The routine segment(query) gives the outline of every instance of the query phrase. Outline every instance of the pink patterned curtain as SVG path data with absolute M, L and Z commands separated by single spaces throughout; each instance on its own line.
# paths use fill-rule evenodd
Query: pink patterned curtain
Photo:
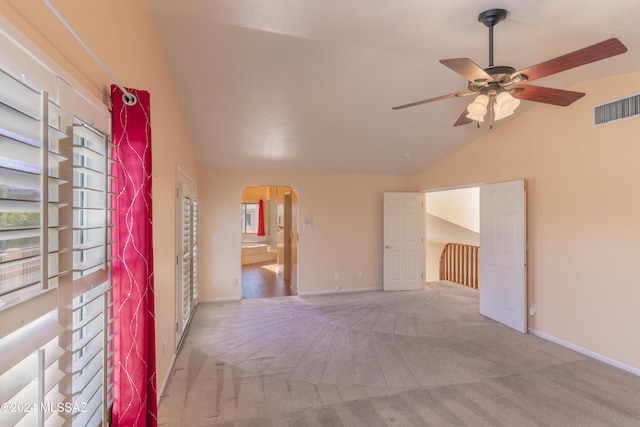
M 264 215 L 264 211 L 263 200 L 259 200 L 258 219 L 258 225 L 257 236 L 265 236 Z
M 114 342 L 115 358 L 113 426 L 157 426 L 157 409 L 153 264 L 151 183 L 152 173 L 150 111 L 149 92 L 127 89 L 138 99 L 134 106 L 124 102 L 122 92 L 116 85 L 111 86 L 114 172 L 112 206 L 114 210 L 112 219 L 114 224 L 113 241 L 114 256 L 112 276 L 114 308 Z

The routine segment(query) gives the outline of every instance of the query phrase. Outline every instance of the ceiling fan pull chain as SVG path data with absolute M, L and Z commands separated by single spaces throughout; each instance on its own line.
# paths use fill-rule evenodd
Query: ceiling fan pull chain
M 494 121 L 495 115 L 495 97 L 491 95 L 489 103 L 489 129 L 492 130 L 493 128 Z

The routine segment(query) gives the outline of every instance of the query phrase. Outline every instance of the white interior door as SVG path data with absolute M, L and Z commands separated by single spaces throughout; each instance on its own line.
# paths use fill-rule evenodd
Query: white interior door
M 526 198 L 524 180 L 506 182 L 486 185 L 480 187 L 480 313 L 523 333 L 527 332 L 526 299 Z
M 423 201 L 425 196 L 421 193 L 384 193 L 384 255 L 383 266 L 384 272 L 383 287 L 384 291 L 401 290 L 417 290 L 423 288 L 424 243 L 423 238 L 423 212 L 424 208 Z

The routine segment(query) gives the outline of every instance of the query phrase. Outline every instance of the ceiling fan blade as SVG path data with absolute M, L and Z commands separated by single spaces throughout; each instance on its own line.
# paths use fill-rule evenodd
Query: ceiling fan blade
M 424 104 L 437 101 L 451 98 L 456 97 L 465 96 L 468 94 L 465 92 L 458 93 L 454 93 L 441 96 L 414 102 L 394 107 L 392 107 L 393 110 L 397 110 L 415 106 Z
M 529 85 L 519 85 L 513 89 L 524 89 L 516 95 L 514 95 L 516 98 L 560 106 L 567 106 L 571 104 L 584 96 L 585 93 L 564 90 L 552 88 Z
M 441 63 L 464 77 L 471 82 L 478 80 L 485 80 L 489 81 L 493 78 L 483 69 L 468 58 L 455 58 L 451 59 L 444 59 L 439 61 Z
M 512 79 L 521 74 L 526 75 L 528 82 L 537 79 L 604 59 L 626 52 L 627 50 L 626 46 L 620 42 L 617 38 L 612 38 L 596 44 L 550 60 L 516 72 L 511 75 Z
M 455 127 L 468 124 L 472 122 L 473 122 L 473 120 L 466 117 L 468 113 L 466 107 L 465 109 L 459 117 L 455 123 L 454 126 Z

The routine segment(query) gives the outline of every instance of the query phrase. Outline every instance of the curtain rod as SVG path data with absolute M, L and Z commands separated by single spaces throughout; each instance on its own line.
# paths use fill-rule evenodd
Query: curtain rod
M 42 0 L 60 21 L 81 45 L 90 55 L 123 93 L 123 101 L 128 105 L 135 105 L 137 101 L 135 96 L 124 88 L 110 71 L 91 49 L 70 25 L 63 16 L 51 2 L 50 0 Z

